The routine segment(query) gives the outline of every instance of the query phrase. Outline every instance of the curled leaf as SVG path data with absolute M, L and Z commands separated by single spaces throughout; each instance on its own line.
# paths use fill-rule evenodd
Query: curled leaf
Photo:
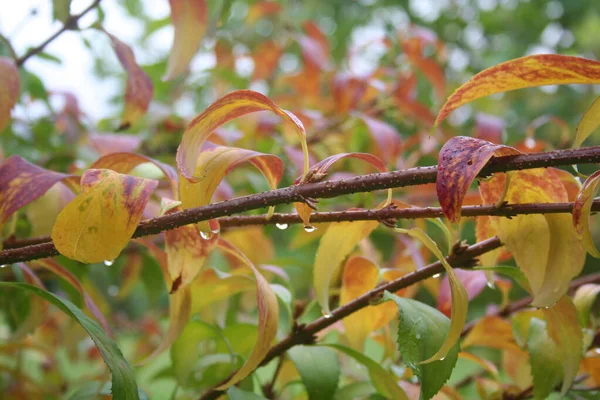
M 240 116 L 259 111 L 268 110 L 273 112 L 291 125 L 297 134 L 301 142 L 304 156 L 304 175 L 308 170 L 308 151 L 305 130 L 300 120 L 291 113 L 280 108 L 265 96 L 257 92 L 246 90 L 238 90 L 230 93 L 219 99 L 193 120 L 189 124 L 184 133 L 177 151 L 177 165 L 180 173 L 191 182 L 200 182 L 204 176 L 196 176 L 198 161 L 203 150 L 203 146 L 212 132 L 219 127 L 231 120 Z
M 461 86 L 449 97 L 436 118 L 435 125 L 439 125 L 453 110 L 476 99 L 496 93 L 505 92 L 523 88 L 557 84 L 595 84 L 600 83 L 600 62 L 583 58 L 554 54 L 545 54 L 541 55 L 532 55 L 507 61 L 489 68 L 477 74 L 466 83 Z
M 452 304 L 450 326 L 444 341 L 435 353 L 425 360 L 421 360 L 420 363 L 424 364 L 439 360 L 443 360 L 451 349 L 456 345 L 461 336 L 466 321 L 468 305 L 468 295 L 463 285 L 439 249 L 437 245 L 425 232 L 418 228 L 414 228 L 409 230 L 396 228 L 395 231 L 399 233 L 404 233 L 420 241 L 424 245 L 439 259 L 447 273 L 450 286 Z
M 521 153 L 514 148 L 502 145 L 497 145 L 480 139 L 458 136 L 450 139 L 440 151 L 436 184 L 436 189 L 439 201 L 443 211 L 450 221 L 456 222 L 460 219 L 462 202 L 472 182 L 492 156 L 503 156 Z
M 74 200 L 67 205 L 59 215 L 52 231 L 52 239 L 58 251 L 68 257 L 86 263 L 93 263 L 116 258 L 129 241 L 139 222 L 146 204 L 158 182 L 120 174 L 110 170 L 89 169 L 81 177 L 81 191 Z
M 134 123 L 146 113 L 153 95 L 153 85 L 151 80 L 145 72 L 138 66 L 133 52 L 131 48 L 111 34 L 107 32 L 119 61 L 127 73 L 128 77 L 125 93 L 125 107 L 119 129 L 126 129 Z
M 11 117 L 11 110 L 15 105 L 19 97 L 20 87 L 20 79 L 18 69 L 13 59 L 6 57 L 0 57 L 0 132 L 6 127 Z
M 465 288 L 469 301 L 479 295 L 485 288 L 487 284 L 487 279 L 484 271 L 461 270 L 454 270 L 455 275 L 461 282 Z M 452 301 L 451 294 L 451 290 L 449 282 L 449 276 L 447 274 L 441 282 L 438 294 L 438 309 L 447 316 L 449 316 L 451 312 L 451 307 Z
M 326 232 L 321 239 L 317 252 L 313 272 L 313 285 L 316 293 L 316 297 L 325 315 L 330 315 L 329 298 L 329 288 L 339 275 L 341 263 L 361 240 L 367 237 L 378 225 L 378 221 L 358 221 L 354 222 L 343 222 L 330 225 Z
M 242 380 L 256 369 L 261 363 L 268 351 L 272 342 L 276 336 L 278 327 L 279 309 L 277 298 L 275 294 L 266 280 L 248 259 L 236 248 L 224 240 L 220 238 L 218 245 L 221 250 L 237 258 L 252 270 L 256 281 L 258 312 L 258 338 L 248 358 L 241 368 L 237 371 L 228 379 L 226 383 L 220 385 L 217 389 L 224 390 Z
M 579 287 L 576 291 L 574 296 L 573 301 L 578 312 L 579 321 L 581 326 L 584 328 L 588 327 L 590 314 L 590 310 L 597 296 L 600 292 L 600 285 L 596 284 L 586 284 Z
M 179 187 L 179 195 L 184 209 L 202 206 L 210 203 L 212 197 L 223 178 L 233 169 L 243 163 L 250 162 L 264 175 L 271 189 L 276 188 L 283 174 L 283 163 L 277 156 L 239 148 L 215 145 L 206 141 L 198 157 L 194 176 L 199 178 L 199 181 L 181 179 Z M 208 232 L 208 221 L 197 224 L 203 232 Z
M 370 334 L 388 323 L 397 313 L 396 307 L 391 303 L 387 302 L 374 306 L 370 306 L 354 313 L 346 317 L 342 320 L 348 341 L 351 347 L 359 351 L 363 351 L 363 346 L 366 339 Z M 374 289 L 379 281 L 379 269 L 373 262 L 366 258 L 358 256 L 353 256 L 348 259 L 344 267 L 340 296 L 340 305 L 343 305 L 360 296 L 370 290 Z
M 577 126 L 576 131 L 575 139 L 573 144 L 573 148 L 579 148 L 583 142 L 587 139 L 600 124 L 600 97 L 598 97 L 588 108 L 584 113 L 579 122 Z
M 169 0 L 174 31 L 173 43 L 169 55 L 167 70 L 163 80 L 171 80 L 184 72 L 200 46 L 208 25 L 208 8 L 205 0 Z
M 596 171 L 586 179 L 573 205 L 572 218 L 576 233 L 586 251 L 594 257 L 600 258 L 600 253 L 595 246 L 590 229 L 590 221 L 591 209 L 594 198 L 598 190 L 598 185 L 600 182 L 600 171 Z

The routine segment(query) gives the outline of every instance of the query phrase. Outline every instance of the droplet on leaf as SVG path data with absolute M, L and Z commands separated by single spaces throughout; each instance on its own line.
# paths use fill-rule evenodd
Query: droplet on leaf
M 210 240 L 213 236 L 213 234 L 212 232 L 208 232 L 200 231 L 200 235 L 202 239 L 206 240 Z
M 323 311 L 323 317 L 327 319 L 332 318 L 333 316 L 332 314 L 325 311 Z
M 441 275 L 441 273 L 438 273 L 432 276 L 434 278 L 439 278 Z
M 114 264 L 114 260 L 104 260 L 104 264 L 107 266 L 112 266 Z
M 491 289 L 495 289 L 495 284 L 492 282 L 488 281 L 487 284 L 487 286 Z
M 284 230 L 288 228 L 288 224 L 284 223 L 276 223 L 276 227 L 281 230 Z
M 313 226 L 304 226 L 304 229 L 307 233 L 311 233 L 317 230 L 317 228 Z

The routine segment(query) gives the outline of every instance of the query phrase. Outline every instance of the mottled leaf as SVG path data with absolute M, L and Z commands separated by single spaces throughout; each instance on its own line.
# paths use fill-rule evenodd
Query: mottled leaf
M 597 128 L 600 124 L 600 96 L 590 105 L 581 118 L 577 126 L 576 130 L 575 139 L 573 144 L 573 148 L 579 148 L 582 144 Z
M 162 80 L 170 80 L 185 72 L 190 62 L 196 53 L 202 41 L 208 26 L 208 8 L 206 0 L 169 0 L 171 11 L 171 17 L 174 28 L 174 35 L 166 72 Z
M 459 343 L 455 341 L 442 358 L 432 362 L 423 362 L 432 359 L 447 340 L 446 338 L 450 332 L 450 320 L 437 310 L 423 303 L 410 299 L 400 298 L 385 291 L 384 300 L 393 300 L 398 306 L 400 317 L 398 336 L 398 346 L 404 360 L 419 379 L 421 386 L 421 399 L 428 400 L 435 395 L 449 378 L 456 363 L 460 347 Z
M 361 240 L 367 237 L 378 225 L 379 221 L 357 221 L 355 222 L 342 222 L 330 225 L 320 241 L 315 260 L 313 272 L 313 286 L 315 290 L 317 300 L 325 314 L 330 314 L 329 299 L 329 292 L 330 286 L 338 279 L 341 264 L 344 260 Z
M 404 233 L 418 240 L 424 245 L 437 257 L 444 267 L 448 277 L 451 293 L 451 316 L 450 323 L 446 338 L 435 353 L 424 360 L 419 360 L 421 364 L 436 362 L 436 360 L 443 360 L 454 349 L 460 338 L 466 322 L 468 303 L 468 295 L 463 285 L 456 275 L 454 271 L 439 249 L 437 245 L 425 232 L 418 228 L 414 228 L 409 230 L 396 228 L 394 232 Z
M 11 117 L 11 110 L 15 105 L 19 97 L 20 89 L 20 79 L 18 69 L 13 59 L 6 57 L 0 57 L 0 132 L 6 127 Z
M 409 400 L 403 389 L 398 385 L 397 380 L 393 374 L 384 369 L 381 365 L 365 355 L 353 349 L 337 344 L 326 344 L 322 346 L 330 347 L 342 352 L 351 357 L 361 364 L 365 366 L 367 369 L 372 383 L 379 393 L 387 398 L 398 400 Z
M 109 38 L 121 65 L 125 70 L 128 76 L 125 93 L 125 108 L 121 120 L 120 129 L 126 129 L 134 123 L 146 113 L 153 95 L 153 85 L 151 80 L 147 74 L 140 68 L 136 61 L 135 56 L 131 48 L 111 34 L 105 31 Z
M 391 303 L 388 302 L 374 306 L 370 306 L 357 311 L 346 317 L 342 321 L 344 325 L 346 336 L 351 347 L 362 352 L 364 343 L 366 339 L 370 334 L 388 323 L 396 314 L 396 307 Z M 366 258 L 358 256 L 352 256 L 346 261 L 342 277 L 342 282 L 340 296 L 340 306 L 341 306 L 364 294 L 368 291 L 374 289 L 379 281 L 379 269 L 373 262 Z
M 256 281 L 258 314 L 258 338 L 248 358 L 242 367 L 237 371 L 224 383 L 218 386 L 218 390 L 224 390 L 242 380 L 256 369 L 260 364 L 264 358 L 277 334 L 279 314 L 279 307 L 277 298 L 267 281 L 246 257 L 232 245 L 220 238 L 218 245 L 220 249 L 226 253 L 236 256 L 253 272 Z
M 300 375 L 305 386 L 310 400 L 327 400 L 331 399 L 337 388 L 340 375 L 340 364 L 334 351 L 330 348 L 318 346 L 306 346 L 300 345 L 292 348 L 287 352 L 293 362 Z
M 52 231 L 52 239 L 58 251 L 68 257 L 86 263 L 93 263 L 116 258 L 129 241 L 139 222 L 146 204 L 158 182 L 120 174 L 110 170 L 89 169 L 81 177 L 81 191 L 74 200 L 67 205 L 59 215 Z
M 436 184 L 436 189 L 439 201 L 443 211 L 450 221 L 456 222 L 460 219 L 463 200 L 471 184 L 480 171 L 493 156 L 505 156 L 521 153 L 512 147 L 495 144 L 478 139 L 461 136 L 450 138 L 440 151 Z
M 578 312 L 579 322 L 582 327 L 588 327 L 590 315 L 590 310 L 595 301 L 597 296 L 600 292 L 600 285 L 596 284 L 586 284 L 579 287 L 576 291 L 573 300 L 574 303 Z
M 7 288 L 15 288 L 26 291 L 41 297 L 56 306 L 80 324 L 91 337 L 111 372 L 112 378 L 112 395 L 117 399 L 130 399 L 134 400 L 139 399 L 138 391 L 134 373 L 114 341 L 108 337 L 102 328 L 95 322 L 86 316 L 75 306 L 70 302 L 52 293 L 43 290 L 34 286 L 22 283 L 18 283 L 0 282 L 0 287 Z
M 573 205 L 572 218 L 576 233 L 586 251 L 591 255 L 597 258 L 600 258 L 600 253 L 595 246 L 590 228 L 590 223 L 591 209 L 593 202 L 598 190 L 598 185 L 600 182 L 600 171 L 596 171 L 586 179 Z
M 496 93 L 504 92 L 523 88 L 557 84 L 595 84 L 600 83 L 600 62 L 583 58 L 553 54 L 545 54 L 541 55 L 533 55 L 515 59 L 493 66 L 479 73 L 460 87 L 449 97 L 437 116 L 435 124 L 436 126 L 441 122 L 455 109 L 476 99 Z

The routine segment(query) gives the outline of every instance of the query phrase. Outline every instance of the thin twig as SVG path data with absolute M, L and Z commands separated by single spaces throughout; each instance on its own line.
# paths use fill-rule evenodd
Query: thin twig
M 304 201 L 308 198 L 331 198 L 346 194 L 417 185 L 436 182 L 437 166 L 412 168 L 404 170 L 358 176 L 350 179 L 301 184 L 203 206 L 189 209 L 141 222 L 134 233 L 133 238 L 155 234 L 189 224 L 270 206 Z M 600 163 L 600 146 L 584 148 L 492 158 L 478 176 L 485 177 L 497 172 L 577 164 Z M 59 255 L 52 242 L 15 249 L 10 249 L 0 252 L 0 264 L 7 264 Z
M 28 51 L 21 57 L 16 60 L 17 66 L 21 66 L 31 57 L 39 53 L 44 50 L 44 48 L 61 35 L 68 30 L 72 30 L 77 28 L 78 21 L 85 15 L 92 10 L 99 6 L 101 0 L 94 0 L 93 3 L 80 13 L 78 14 L 72 15 L 66 20 L 64 24 L 61 28 L 42 43 L 36 47 L 33 48 Z
M 388 207 L 376 210 L 356 210 L 325 212 L 316 212 L 311 215 L 311 223 L 347 222 L 370 220 L 382 221 L 408 219 L 445 217 L 440 207 L 414 207 L 401 209 Z M 462 206 L 461 216 L 466 217 L 489 216 L 514 217 L 518 215 L 568 213 L 572 211 L 573 203 L 529 203 L 527 204 L 507 204 L 499 208 L 493 205 L 477 206 Z M 222 229 L 261 225 L 271 225 L 275 224 L 286 225 L 304 223 L 297 213 L 275 213 L 270 219 L 267 214 L 247 216 L 234 216 L 217 218 Z M 14 249 L 52 241 L 49 236 L 22 239 L 9 238 L 3 242 L 4 249 Z M 595 200 L 592 204 L 592 211 L 600 211 L 600 200 Z

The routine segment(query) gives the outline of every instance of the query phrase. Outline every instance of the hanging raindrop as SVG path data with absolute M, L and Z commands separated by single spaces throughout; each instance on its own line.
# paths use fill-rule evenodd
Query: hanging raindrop
M 104 264 L 107 266 L 112 266 L 114 263 L 114 259 L 112 260 L 104 260 Z
M 275 224 L 278 229 L 283 230 L 287 229 L 288 228 L 288 224 L 284 223 L 277 223 Z
M 441 273 L 438 273 L 432 276 L 434 278 L 439 278 L 441 275 Z
M 206 240 L 210 240 L 213 236 L 213 234 L 212 232 L 208 232 L 200 231 L 200 235 L 202 239 Z
M 304 226 L 304 229 L 307 233 L 311 233 L 317 230 L 317 228 L 313 226 Z

